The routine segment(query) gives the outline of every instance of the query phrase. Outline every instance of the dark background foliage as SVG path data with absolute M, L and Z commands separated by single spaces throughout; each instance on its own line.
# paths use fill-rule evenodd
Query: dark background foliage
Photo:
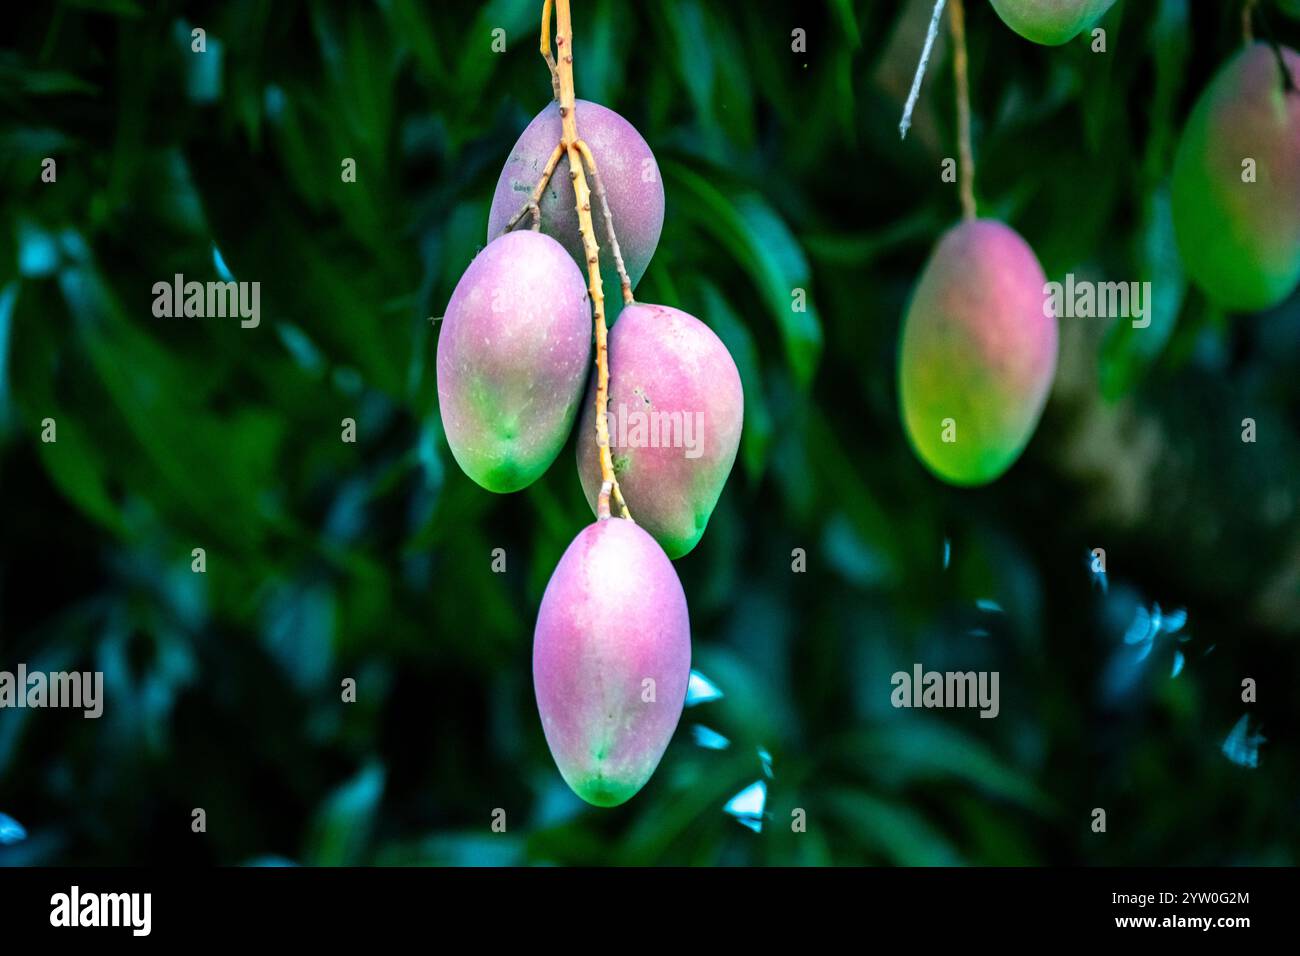
M 432 362 L 437 316 L 484 237 L 491 189 L 514 138 L 550 95 L 536 43 L 540 3 L 63 1 L 9 12 L 0 71 L 0 668 L 103 670 L 108 701 L 97 722 L 66 711 L 0 710 L 0 808 L 28 828 L 0 862 L 1149 864 L 1296 862 L 1296 640 L 1300 633 L 1300 296 L 1266 315 L 1223 316 L 1185 282 L 1172 240 L 1167 185 L 1176 136 L 1197 94 L 1241 40 L 1237 3 L 1123 0 L 1104 18 L 1108 52 L 1035 46 L 1010 33 L 982 0 L 967 0 L 980 211 L 1012 223 L 1035 248 L 1048 274 L 1153 281 L 1158 304 L 1150 329 L 1063 319 L 1059 373 L 1045 417 L 1023 460 L 984 490 L 955 490 L 930 478 L 905 445 L 895 399 L 895 349 L 906 298 L 937 235 L 959 215 L 955 187 L 940 180 L 941 159 L 955 154 L 950 57 L 940 44 L 907 142 L 896 129 L 931 4 L 576 0 L 577 91 L 626 115 L 657 152 L 667 193 L 666 227 L 637 298 L 681 307 L 713 326 L 737 358 L 748 399 L 741 455 L 701 546 L 676 564 L 690 603 L 695 664 L 727 697 L 689 710 L 654 779 L 631 803 L 611 811 L 588 808 L 565 788 L 547 752 L 532 696 L 530 644 L 540 594 L 565 545 L 590 518 L 567 447 L 543 481 L 512 497 L 487 494 L 459 472 L 441 435 Z M 892 709 L 890 674 L 924 666 L 1001 672 L 1001 716 Z M 262 286 L 262 323 L 152 317 L 152 285 L 177 273 L 208 281 L 223 269 Z M 1188 609 L 1185 645 L 1162 637 L 1142 662 L 1122 639 L 1141 606 Z M 762 777 L 758 747 L 771 753 L 767 827 L 756 835 L 722 812 L 728 798 Z M 1256 769 L 1232 764 L 1219 748 L 1246 712 L 1266 736 Z M 1293 5 L 1266 4 L 1279 39 L 1300 44 Z M 693 745 L 696 722 L 732 741 L 722 752 Z M 1085 561 L 1096 546 L 1108 553 L 1105 592 Z M 1259 681 L 1259 703 L 1241 703 L 1242 678 Z M 43 157 L 57 158 L 57 184 L 39 182 Z M 357 183 L 341 183 L 341 158 L 356 158 Z M 339 441 L 344 417 L 357 419 L 357 444 Z M 343 678 L 357 679 L 357 703 L 339 702 Z M 1242 418 L 1257 419 L 1258 443 L 1241 442 Z M 207 53 L 189 51 L 193 26 L 206 29 Z M 192 548 L 206 548 L 207 573 L 190 572 Z M 1091 832 L 1092 808 L 1106 808 L 1108 832 Z M 491 549 L 506 549 L 507 573 L 491 572 Z M 207 810 L 207 833 L 190 832 L 194 807 Z M 807 811 L 807 833 L 790 832 L 794 807 Z M 807 30 L 807 53 L 791 52 L 792 29 Z M 57 443 L 39 440 L 45 417 L 57 420 Z M 508 812 L 507 833 L 490 832 L 495 807 Z M 807 573 L 791 572 L 793 548 L 806 549 Z M 791 311 L 793 289 L 806 289 L 809 310 Z M 1175 645 L 1188 663 L 1171 678 Z

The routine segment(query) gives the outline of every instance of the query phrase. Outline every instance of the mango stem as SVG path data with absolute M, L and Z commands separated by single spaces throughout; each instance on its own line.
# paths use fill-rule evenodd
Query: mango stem
M 556 62 L 551 51 L 550 28 L 553 0 L 544 0 L 541 25 L 541 31 L 539 49 L 548 66 L 551 78 L 554 100 L 560 101 L 560 91 L 559 76 Z
M 1290 70 L 1269 20 L 1265 15 L 1264 8 L 1259 6 L 1258 0 L 1245 0 L 1242 12 L 1243 28 L 1243 35 L 1246 45 L 1250 45 L 1254 40 L 1253 21 L 1257 16 L 1263 29 L 1265 40 L 1272 50 L 1277 61 L 1281 76 L 1284 95 L 1297 92 L 1297 83 Z
M 599 265 L 599 253 L 591 213 L 591 194 L 583 164 L 583 145 L 578 132 L 573 64 L 570 0 L 553 0 L 557 23 L 557 34 L 555 39 L 560 109 L 562 128 L 560 146 L 568 156 L 570 176 L 573 182 L 581 237 L 587 266 L 595 330 L 597 377 L 595 402 L 597 439 L 602 485 L 597 511 L 598 520 L 610 517 L 609 500 L 611 496 L 622 517 L 630 520 L 631 516 L 615 475 L 609 443 L 607 412 L 609 383 L 608 334 L 605 318 L 604 298 Z M 545 0 L 542 21 L 542 51 L 544 58 L 549 51 L 548 39 L 552 0 Z M 610 495 L 604 495 L 604 485 L 609 485 Z
M 578 147 L 590 173 L 595 192 L 600 204 L 612 255 L 620 278 L 623 302 L 626 306 L 634 303 L 630 279 L 626 269 L 614 227 L 612 215 L 605 190 L 599 174 L 594 155 L 585 141 L 579 140 Z
M 951 26 L 954 43 L 954 71 L 958 124 L 960 195 L 964 219 L 971 220 L 976 219 L 976 205 L 974 195 L 974 183 L 975 167 L 971 142 L 970 98 L 963 0 L 952 0 L 950 11 Z
M 540 202 L 542 195 L 554 172 L 564 152 L 561 146 L 557 144 L 532 191 L 529 198 L 520 209 L 506 224 L 503 230 L 503 234 L 512 231 L 527 213 L 532 213 L 531 231 L 540 231 L 541 220 L 540 211 Z

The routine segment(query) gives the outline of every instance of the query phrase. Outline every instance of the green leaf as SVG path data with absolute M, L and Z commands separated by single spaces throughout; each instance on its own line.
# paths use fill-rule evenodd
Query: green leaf
M 891 864 L 905 866 L 955 866 L 963 862 L 953 845 L 919 813 L 905 806 L 848 789 L 836 788 L 817 796 L 817 802 L 841 822 L 843 835 L 851 841 L 880 854 Z
M 369 841 L 385 785 L 385 771 L 379 763 L 371 762 L 365 766 L 352 778 L 329 795 L 317 812 L 310 826 L 304 857 L 309 866 L 351 866 L 362 862 L 364 852 Z
M 526 863 L 524 841 L 509 834 L 479 834 L 444 832 L 430 835 L 422 839 L 386 845 L 379 853 L 375 862 L 377 866 L 502 867 L 517 866 Z
M 6 432 L 9 423 L 11 403 L 8 372 L 10 344 L 12 337 L 12 321 L 14 313 L 14 307 L 20 288 L 18 280 L 12 280 L 0 289 L 0 436 Z
M 765 467 L 772 436 L 773 424 L 763 387 L 762 374 L 757 347 L 752 336 L 715 285 L 702 280 L 698 285 L 702 301 L 701 317 L 714 330 L 735 360 L 741 379 L 744 392 L 744 419 L 741 443 L 741 454 L 750 481 L 758 481 Z
M 482 6 L 477 18 L 462 37 L 455 88 L 461 93 L 461 102 L 478 110 L 477 93 L 484 88 L 492 74 L 498 67 L 500 59 L 509 54 L 496 54 L 491 51 L 492 31 L 499 28 L 506 31 L 508 49 L 521 48 L 535 54 L 538 48 L 540 4 L 527 0 L 491 0 Z M 536 90 L 548 89 L 546 82 L 540 78 L 545 76 L 546 71 L 539 54 L 536 59 L 541 73 Z M 554 18 L 552 28 L 557 28 Z
M 53 97 L 77 94 L 94 96 L 100 92 L 99 87 L 71 73 L 56 70 L 42 69 L 25 64 L 10 52 L 4 50 L 0 55 L 0 100 L 24 96 L 48 96 Z
M 1127 317 L 1119 317 L 1108 331 L 1102 345 L 1099 363 L 1101 393 L 1107 399 L 1113 401 L 1129 392 L 1163 352 L 1175 329 L 1187 290 L 1187 282 L 1177 248 L 1174 232 L 1172 210 L 1168 188 L 1161 188 L 1150 198 L 1148 218 L 1139 239 L 1138 261 L 1140 265 L 1142 280 L 1151 284 L 1142 288 L 1150 325 L 1135 328 L 1134 321 L 1145 321 Z
M 713 44 L 700 42 L 701 38 L 708 35 L 700 6 L 693 0 L 678 0 L 667 13 L 666 21 L 673 32 L 676 66 L 701 125 L 706 129 L 711 125 L 714 76 Z
M 810 268 L 801 248 L 789 229 L 760 196 L 751 192 L 726 195 L 705 177 L 678 162 L 666 161 L 660 165 L 671 184 L 669 195 L 677 188 L 684 194 L 681 200 L 670 199 L 670 208 L 693 218 L 699 228 L 710 234 L 751 277 L 760 296 L 778 324 L 790 366 L 800 387 L 808 389 L 819 362 L 823 339 L 821 322 L 812 300 Z
M 985 793 L 1042 813 L 1050 812 L 1050 802 L 1026 777 L 1003 762 L 980 741 L 940 722 L 925 718 L 908 718 L 890 726 L 846 735 L 836 747 L 856 767 L 869 777 L 891 787 L 905 787 L 946 780 L 963 783 Z

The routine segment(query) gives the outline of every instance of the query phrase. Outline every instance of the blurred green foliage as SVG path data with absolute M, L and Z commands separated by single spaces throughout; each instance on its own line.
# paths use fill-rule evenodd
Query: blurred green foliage
M 983 2 L 967 0 L 980 206 L 1026 236 L 1049 272 L 1155 283 L 1152 327 L 1063 320 L 1060 371 L 1048 412 L 1024 460 L 992 488 L 963 492 L 937 484 L 910 454 L 898 423 L 893 370 L 899 319 L 930 246 L 959 210 L 939 163 L 955 153 L 948 53 L 937 51 L 908 141 L 895 132 L 930 3 L 574 2 L 577 91 L 626 115 L 655 149 L 666 182 L 666 228 L 637 298 L 684 308 L 713 326 L 737 359 L 748 399 L 741 458 L 701 546 L 677 564 L 691 607 L 695 663 L 727 696 L 689 711 L 655 778 L 628 806 L 599 812 L 570 794 L 549 758 L 531 694 L 531 632 L 540 594 L 565 545 L 590 518 L 567 448 L 543 481 L 514 497 L 490 496 L 458 472 L 440 431 L 434 376 L 435 321 L 484 236 L 491 188 L 514 138 L 551 94 L 536 44 L 540 3 L 63 1 L 13 13 L 0 65 L 0 667 L 103 670 L 108 701 L 98 722 L 57 711 L 0 711 L 0 805 L 29 831 L 0 863 L 240 862 L 327 864 L 1296 863 L 1297 613 L 1300 609 L 1300 298 L 1262 316 L 1221 316 L 1184 281 L 1172 241 L 1166 180 L 1179 127 L 1197 93 L 1239 40 L 1236 3 L 1122 0 L 1104 19 L 1108 49 L 1034 47 L 1007 31 Z M 1001 716 L 893 710 L 889 675 L 918 661 L 930 668 L 1000 671 Z M 262 323 L 152 317 L 154 282 L 219 277 L 219 263 L 261 287 Z M 1141 664 L 1123 655 L 1122 637 L 1140 604 L 1188 607 L 1188 667 L 1175 679 L 1163 643 Z M 762 777 L 758 747 L 772 754 L 767 827 L 755 835 L 721 812 L 728 798 Z M 1218 747 L 1242 712 L 1264 721 L 1259 769 L 1233 766 Z M 1282 40 L 1300 42 L 1292 3 L 1270 17 Z M 732 741 L 722 752 L 691 743 L 698 722 Z M 1084 558 L 1106 548 L 1109 590 L 1103 595 Z M 1259 680 L 1259 704 L 1240 703 L 1242 678 Z M 57 159 L 57 184 L 40 182 L 42 158 Z M 190 833 L 192 808 L 207 810 L 207 834 Z M 1242 418 L 1258 421 L 1258 443 L 1240 442 Z M 1108 833 L 1091 832 L 1093 807 L 1107 809 Z M 356 704 L 340 703 L 340 681 L 357 680 Z M 507 573 L 491 573 L 491 549 L 506 549 Z M 356 159 L 357 183 L 341 182 L 342 158 Z M 346 417 L 357 420 L 357 444 L 339 441 Z M 791 833 L 792 809 L 807 811 L 807 833 Z M 206 549 L 206 574 L 189 570 L 194 547 Z M 807 573 L 791 572 L 792 549 L 806 549 Z M 490 830 L 494 808 L 507 810 L 507 833 Z M 44 418 L 56 420 L 57 443 L 40 441 Z M 191 52 L 193 28 L 206 30 L 207 52 Z

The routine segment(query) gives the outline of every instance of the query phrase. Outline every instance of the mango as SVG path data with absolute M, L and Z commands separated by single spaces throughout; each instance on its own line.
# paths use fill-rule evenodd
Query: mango
M 644 786 L 658 765 L 682 714 L 691 668 L 689 616 L 682 586 L 670 561 L 653 539 L 632 521 L 608 517 L 584 528 L 564 552 L 544 592 L 534 634 L 533 667 L 535 692 L 545 738 L 562 777 L 578 796 L 595 806 L 610 807 L 626 802 Z
M 918 457 L 937 477 L 959 486 L 979 485 L 996 479 L 1015 462 L 1032 436 L 1043 409 L 1053 379 L 1057 357 L 1058 329 L 1042 268 L 1030 247 L 1014 230 L 995 220 L 968 220 L 950 229 L 940 240 L 923 271 L 903 321 L 899 360 L 899 398 L 904 429 Z
M 665 196 L 659 169 L 653 153 L 638 131 L 617 113 L 597 103 L 578 99 L 575 104 L 579 133 L 593 151 L 606 193 L 623 260 L 634 289 L 643 275 L 657 247 L 664 220 Z M 488 237 L 495 237 L 527 200 L 562 133 L 558 104 L 552 102 L 529 123 L 512 149 L 497 182 L 489 218 Z M 586 274 L 586 263 L 567 155 L 561 159 L 540 202 L 542 232 L 559 240 Z M 612 323 L 622 308 L 620 281 L 608 243 L 606 227 L 593 180 L 587 177 L 593 192 L 591 213 L 601 256 L 602 281 L 608 322 Z
M 1256 43 L 1240 51 L 1222 67 L 1196 103 L 1178 145 L 1173 172 L 1172 206 L 1177 244 L 1190 279 L 1217 305 L 1233 311 L 1262 311 L 1287 299 L 1300 282 L 1300 54 L 1284 47 L 1282 53 L 1296 87 L 1287 93 L 1277 56 L 1267 44 Z
M 699 542 L 734 464 L 743 426 L 744 390 L 734 361 L 718 336 L 698 319 L 673 307 L 636 303 L 627 307 L 609 335 L 610 386 L 607 417 L 614 470 L 634 519 L 654 537 L 672 559 L 687 554 Z M 594 378 L 584 401 L 577 445 L 577 466 L 587 499 L 595 512 L 601 483 L 595 425 Z
M 992 6 L 1006 25 L 1023 37 L 1037 43 L 1052 46 L 1061 45 L 1071 40 L 1085 29 L 1090 27 L 1114 4 L 1115 0 L 991 0 Z
M 455 288 L 442 321 L 437 348 L 437 386 L 442 423 L 453 456 L 465 473 L 488 491 L 509 492 L 525 488 L 543 474 L 557 456 L 571 430 L 591 360 L 592 319 L 584 276 L 557 241 L 540 233 L 524 230 L 506 234 L 488 244 L 472 261 Z

